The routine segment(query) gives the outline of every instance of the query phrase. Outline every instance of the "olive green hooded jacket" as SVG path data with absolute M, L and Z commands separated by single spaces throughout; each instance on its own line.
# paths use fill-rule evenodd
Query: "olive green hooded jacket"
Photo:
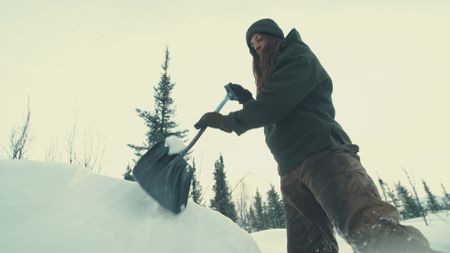
M 236 134 L 240 135 L 250 129 L 264 127 L 265 140 L 278 165 L 278 174 L 283 176 L 299 166 L 301 162 L 313 154 L 326 148 L 333 146 L 332 135 L 343 143 L 351 143 L 350 139 L 339 124 L 335 120 L 335 111 L 332 101 L 332 83 L 331 79 L 309 47 L 302 41 L 299 33 L 294 28 L 285 38 L 283 48 L 275 64 L 270 78 L 265 88 L 257 94 L 256 99 L 245 103 L 242 110 L 232 112 L 225 117 L 225 121 Z

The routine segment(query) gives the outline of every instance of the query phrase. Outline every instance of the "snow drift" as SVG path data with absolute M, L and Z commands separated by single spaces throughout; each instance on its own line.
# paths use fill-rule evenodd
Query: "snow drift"
M 219 213 L 189 201 L 186 210 L 179 215 L 175 215 L 163 209 L 135 183 L 91 173 L 83 169 L 67 165 L 39 162 L 2 160 L 0 166 L 0 252 L 16 253 L 29 252 L 39 253 L 58 252 L 106 252 L 110 253 L 137 252 L 194 252 L 198 253 L 205 252 L 242 252 L 251 253 L 260 251 L 256 243 L 249 234 L 242 230 L 230 220 Z
M 402 221 L 401 224 L 413 226 L 420 230 L 428 239 L 433 249 L 438 250 L 444 253 L 450 253 L 450 212 L 446 211 L 441 211 L 443 212 L 428 215 L 427 218 L 429 224 L 427 227 L 422 218 L 418 218 Z M 286 246 L 287 242 L 285 229 L 271 229 L 250 234 L 256 241 L 261 250 L 262 253 L 287 253 Z M 338 243 L 340 253 L 353 253 L 351 246 L 341 237 L 338 234 L 336 238 Z

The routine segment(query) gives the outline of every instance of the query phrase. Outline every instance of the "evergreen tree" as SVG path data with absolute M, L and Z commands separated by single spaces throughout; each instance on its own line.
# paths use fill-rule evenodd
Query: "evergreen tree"
M 188 130 L 176 130 L 178 126 L 174 119 L 175 112 L 174 99 L 170 96 L 175 85 L 171 80 L 168 73 L 169 63 L 169 51 L 166 46 L 165 53 L 164 62 L 162 66 L 163 71 L 159 83 L 154 88 L 154 107 L 153 112 L 140 109 L 135 109 L 139 117 L 143 119 L 148 129 L 145 141 L 142 145 L 138 145 L 128 144 L 129 147 L 133 149 L 135 155 L 139 158 L 151 147 L 155 144 L 166 139 L 169 136 L 173 135 L 183 139 L 186 135 Z
M 386 186 L 385 182 L 378 176 L 378 181 L 382 191 L 383 195 L 385 201 L 389 201 L 388 198 Z
M 426 218 L 426 212 L 419 199 L 416 189 L 415 184 L 409 175 L 409 174 L 405 168 L 403 170 L 408 179 L 408 181 L 412 189 L 415 199 L 417 206 L 419 209 L 421 215 L 426 225 L 428 226 L 428 222 Z
M 262 199 L 261 195 L 257 189 L 252 206 L 254 210 L 254 219 L 252 222 L 252 226 L 254 230 L 254 231 L 258 231 L 262 230 L 267 229 L 266 216 L 266 212 L 265 206 L 266 206 Z
M 195 161 L 194 159 L 192 163 L 193 175 L 191 183 L 191 187 L 190 196 L 194 202 L 200 205 L 203 205 L 203 191 L 199 181 L 198 182 L 197 175 L 197 171 L 195 163 Z
M 435 195 L 432 193 L 428 186 L 426 182 L 422 179 L 423 186 L 425 191 L 427 195 L 427 202 L 428 210 L 430 210 L 432 212 L 437 212 L 442 209 L 438 202 Z
M 387 183 L 385 183 L 378 175 L 378 181 L 382 190 L 384 200 L 388 202 L 398 209 L 402 208 L 401 207 L 400 202 L 395 193 L 389 186 Z
M 422 213 L 421 208 L 414 199 L 414 198 L 408 190 L 399 182 L 396 185 L 396 187 L 397 193 L 403 205 L 403 209 L 399 211 L 401 212 L 400 213 L 404 219 L 414 218 L 416 217 L 420 217 Z
M 141 145 L 128 144 L 138 159 L 149 149 L 155 144 L 166 139 L 167 137 L 173 135 L 183 139 L 187 134 L 187 130 L 176 130 L 178 126 L 174 119 L 175 111 L 174 101 L 171 96 L 171 93 L 175 85 L 171 80 L 168 73 L 169 61 L 169 51 L 166 46 L 165 53 L 164 62 L 162 66 L 163 71 L 159 83 L 153 87 L 154 91 L 154 108 L 152 112 L 140 109 L 135 109 L 139 117 L 143 119 L 148 129 L 144 143 Z M 124 174 L 124 178 L 128 180 L 132 178 L 131 169 L 127 168 Z
M 397 208 L 395 209 L 400 209 L 401 207 L 401 202 L 395 193 L 395 191 L 391 189 L 387 184 L 386 187 L 387 191 L 387 195 L 388 195 L 390 200 L 389 202 Z
M 226 178 L 226 174 L 224 170 L 224 164 L 223 157 L 224 156 L 220 155 L 218 160 L 215 162 L 215 166 L 214 177 L 215 182 L 213 186 L 214 197 L 211 201 L 210 207 L 215 210 L 230 218 L 231 220 L 236 221 L 237 219 L 237 215 L 235 205 L 232 200 L 231 193 Z
M 267 193 L 267 204 L 266 215 L 268 226 L 268 228 L 284 228 L 285 226 L 285 215 L 282 201 L 279 194 L 278 193 L 273 185 L 272 184 L 270 189 Z
M 132 169 L 128 163 L 126 170 L 126 171 L 123 175 L 125 180 L 131 181 L 135 181 L 135 179 L 132 175 Z
M 443 192 L 443 199 L 444 205 L 446 210 L 450 210 L 450 195 L 446 190 L 443 184 L 441 184 L 441 185 Z
M 256 216 L 256 214 L 253 207 L 251 205 L 247 214 L 247 223 L 248 227 L 246 230 L 249 232 L 255 232 L 260 230 L 258 228 L 257 230 L 258 224 L 258 220 Z

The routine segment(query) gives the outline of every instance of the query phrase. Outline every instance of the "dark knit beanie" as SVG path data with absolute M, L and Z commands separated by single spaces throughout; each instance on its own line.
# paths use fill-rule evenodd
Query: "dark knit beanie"
M 250 26 L 247 31 L 246 36 L 246 41 L 248 46 L 251 51 L 252 49 L 251 44 L 251 40 L 252 36 L 256 33 L 261 33 L 284 39 L 284 35 L 283 32 L 277 24 L 271 19 L 265 18 L 267 19 L 262 19 L 257 21 Z

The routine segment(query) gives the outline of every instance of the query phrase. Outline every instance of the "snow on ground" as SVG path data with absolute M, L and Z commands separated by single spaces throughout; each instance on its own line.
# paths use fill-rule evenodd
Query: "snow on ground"
M 219 213 L 189 201 L 187 208 L 179 215 L 175 215 L 163 209 L 135 183 L 90 173 L 86 170 L 67 165 L 41 162 L 0 160 L 0 252 L 17 253 L 31 252 L 36 253 L 50 253 L 54 252 L 77 253 L 103 252 L 114 253 L 152 252 L 165 253 L 187 252 L 248 253 L 258 252 L 267 253 L 286 253 L 286 233 L 284 229 L 276 229 L 257 232 L 249 235 L 230 220 Z M 414 226 L 422 231 L 435 249 L 450 253 L 450 212 L 443 212 L 427 217 L 431 226 L 426 226 L 421 218 L 404 221 L 403 224 Z M 352 253 L 351 247 L 341 238 L 337 237 L 341 253 Z
M 66 165 L 40 162 L 1 160 L 0 168 L 0 252 L 17 253 L 31 252 L 36 253 L 49 253 L 56 252 L 75 253 L 106 252 L 110 253 L 155 252 L 161 253 L 170 252 L 196 252 L 253 253 L 260 252 L 258 246 L 251 236 L 221 214 L 190 202 L 184 212 L 179 215 L 175 215 L 164 210 L 135 183 L 90 173 L 86 170 Z
M 401 224 L 414 226 L 422 232 L 428 239 L 433 249 L 442 251 L 444 253 L 450 253 L 450 212 L 440 212 L 442 213 L 432 214 L 427 217 L 427 219 L 429 226 L 425 224 L 422 218 L 417 218 L 404 221 Z M 271 229 L 250 234 L 257 241 L 262 253 L 286 253 L 286 233 L 285 229 Z M 353 253 L 351 247 L 341 237 L 337 236 L 337 240 L 339 245 L 339 253 Z
M 266 230 L 253 233 L 251 235 L 258 244 L 260 248 L 262 253 L 287 253 L 286 247 L 287 248 L 286 229 L 269 229 L 271 230 Z M 342 238 L 338 237 L 337 238 L 339 246 L 339 253 L 353 253 L 351 248 Z

